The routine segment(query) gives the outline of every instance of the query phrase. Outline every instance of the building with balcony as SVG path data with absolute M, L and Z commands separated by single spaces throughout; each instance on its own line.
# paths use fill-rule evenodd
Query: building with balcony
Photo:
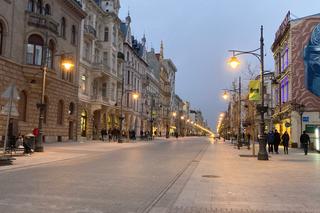
M 292 146 L 298 146 L 301 131 L 306 129 L 315 145 L 315 148 L 320 149 L 319 139 L 318 138 L 319 134 L 320 119 L 319 115 L 320 111 L 320 91 L 318 75 L 319 68 L 320 26 L 320 15 L 318 14 L 296 19 L 292 19 L 289 12 L 280 26 L 277 32 L 272 46 L 272 50 L 274 55 L 275 67 L 275 82 L 274 91 L 275 107 L 273 116 L 273 120 L 277 129 L 281 133 L 288 131 L 290 138 L 290 142 Z
M 81 2 L 83 10 L 88 14 L 82 22 L 81 26 L 80 41 L 81 46 L 80 55 L 79 84 L 79 90 L 78 94 L 79 98 L 78 123 L 78 135 L 81 140 L 92 139 L 99 139 L 101 130 L 110 130 L 114 128 L 119 128 L 119 108 L 122 78 L 123 61 L 118 56 L 122 54 L 123 50 L 123 42 L 124 38 L 121 33 L 120 28 L 121 21 L 118 17 L 118 13 L 120 6 L 119 1 L 87 0 Z
M 19 99 L 14 102 L 19 115 L 12 118 L 9 132 L 15 136 L 19 133 L 25 135 L 31 132 L 34 128 L 38 127 L 39 121 L 39 110 L 36 105 L 40 103 L 43 80 L 43 68 L 46 63 L 47 69 L 44 103 L 46 107 L 44 111 L 43 123 L 44 137 L 45 141 L 58 141 L 77 140 L 77 135 L 76 128 L 77 120 L 78 84 L 80 41 L 79 33 L 82 19 L 87 15 L 81 8 L 78 2 L 74 0 L 57 1 L 51 0 L 44 1 L 40 0 L 25 0 L 15 1 L 10 0 L 6 1 L 1 1 L 0 14 L 0 77 L 1 79 L 0 90 L 1 95 L 9 85 L 14 84 L 19 92 Z M 72 60 L 75 66 L 72 70 L 68 71 L 62 68 L 61 61 L 63 54 L 67 54 Z M 6 115 L 0 114 L 0 135 L 5 136 L 6 124 Z M 4 99 L 0 99 L 0 107 L 3 111 L 8 100 Z
M 124 37 L 123 50 L 124 55 L 125 59 L 125 63 L 123 77 L 123 97 L 124 121 L 123 130 L 127 132 L 130 130 L 136 132 L 136 134 L 140 134 L 141 131 L 145 132 L 147 129 L 147 114 L 146 103 L 147 97 L 145 93 L 148 68 L 147 59 L 146 40 L 145 35 L 139 42 L 131 33 L 131 18 L 129 13 L 125 21 L 121 23 L 121 31 Z M 139 98 L 135 100 L 133 97 L 134 92 L 139 94 Z

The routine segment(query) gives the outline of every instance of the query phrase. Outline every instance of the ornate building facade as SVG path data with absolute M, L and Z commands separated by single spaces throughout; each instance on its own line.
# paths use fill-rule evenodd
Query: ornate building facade
M 15 85 L 19 93 L 20 98 L 15 103 L 18 109 L 19 116 L 13 117 L 12 122 L 15 129 L 9 130 L 24 135 L 30 133 L 34 128 L 38 127 L 39 119 L 39 110 L 36 105 L 40 103 L 43 79 L 43 68 L 46 63 L 47 69 L 44 101 L 45 107 L 43 120 L 44 126 L 44 139 L 47 141 L 56 141 L 77 140 L 77 119 L 78 85 L 80 34 L 81 21 L 86 15 L 81 8 L 81 4 L 73 0 L 58 1 L 48 0 L 0 0 L 0 77 L 1 79 L 0 90 L 1 95 L 9 85 Z M 65 53 L 71 58 L 75 66 L 72 70 L 68 71 L 61 66 L 62 57 Z M 0 115 L 0 133 L 4 138 L 5 133 L 6 115 Z M 4 99 L 0 99 L 0 106 L 3 111 L 8 100 Z

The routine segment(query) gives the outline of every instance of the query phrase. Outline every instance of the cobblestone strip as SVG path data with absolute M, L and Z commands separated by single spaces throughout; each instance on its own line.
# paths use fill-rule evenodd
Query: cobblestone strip
M 174 177 L 170 182 L 158 195 L 154 200 L 150 202 L 150 204 L 144 209 L 137 211 L 140 213 L 164 213 L 168 212 L 170 208 L 171 208 L 186 184 L 193 172 L 195 170 L 204 154 L 209 146 L 209 144 L 206 144 L 197 154 L 194 159 L 193 159 Z

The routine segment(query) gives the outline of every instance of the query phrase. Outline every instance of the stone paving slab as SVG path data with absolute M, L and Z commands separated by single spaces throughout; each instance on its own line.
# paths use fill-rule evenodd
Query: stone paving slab
M 314 152 L 305 157 L 301 149 L 289 149 L 289 155 L 271 155 L 269 161 L 259 161 L 255 158 L 241 157 L 239 155 L 247 155 L 251 152 L 245 149 L 237 150 L 232 145 L 225 143 L 217 143 L 210 146 L 173 206 L 168 212 L 172 213 L 199 212 L 289 212 L 295 213 L 300 212 L 320 212 L 320 155 Z
M 34 153 L 30 156 L 26 156 L 20 153 L 17 155 L 13 155 L 14 160 L 13 160 L 11 165 L 0 166 L 0 172 L 8 171 L 13 170 L 27 168 L 34 166 L 42 165 L 55 162 L 64 160 L 68 160 L 76 158 L 85 157 L 89 155 L 100 154 L 111 151 L 122 149 L 133 148 L 143 146 L 152 143 L 148 142 L 122 143 L 111 143 L 95 141 L 77 143 L 79 142 L 59 143 L 45 144 L 45 152 L 39 153 Z

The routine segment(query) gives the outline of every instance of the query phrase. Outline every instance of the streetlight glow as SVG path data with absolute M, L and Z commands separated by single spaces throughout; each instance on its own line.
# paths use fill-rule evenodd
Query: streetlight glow
M 227 92 L 225 91 L 223 95 L 223 99 L 226 100 L 230 97 L 229 96 Z
M 63 59 L 61 64 L 67 72 L 68 71 L 73 67 L 74 67 L 74 64 L 72 60 L 66 58 L 64 59 Z
M 235 56 L 233 56 L 228 60 L 228 64 L 234 69 L 237 68 L 240 64 L 240 63 L 239 59 Z
M 137 100 L 139 98 L 139 94 L 137 93 L 133 93 L 132 97 L 133 97 L 134 100 Z

